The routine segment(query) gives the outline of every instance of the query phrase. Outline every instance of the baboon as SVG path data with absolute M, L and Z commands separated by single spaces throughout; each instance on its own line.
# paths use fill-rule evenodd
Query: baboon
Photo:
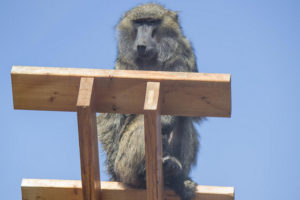
M 178 16 L 176 12 L 166 9 L 160 5 L 151 3 L 138 6 L 126 12 L 120 21 L 117 27 L 118 35 L 118 56 L 115 69 L 126 70 L 145 70 L 168 71 L 197 72 L 195 57 L 190 42 L 183 36 L 178 20 Z M 98 128 L 99 138 L 102 144 L 103 150 L 107 153 L 106 165 L 112 181 L 120 181 L 126 184 L 136 187 L 145 188 L 145 153 L 144 130 L 144 119 L 142 115 L 126 114 L 100 114 L 98 117 Z M 195 194 L 196 185 L 189 176 L 191 166 L 196 163 L 197 154 L 199 143 L 198 136 L 193 123 L 195 121 L 199 121 L 203 118 L 197 118 L 163 115 L 161 118 L 162 127 L 163 157 L 163 164 L 164 182 L 166 186 L 172 189 L 184 200 L 188 200 L 193 198 Z

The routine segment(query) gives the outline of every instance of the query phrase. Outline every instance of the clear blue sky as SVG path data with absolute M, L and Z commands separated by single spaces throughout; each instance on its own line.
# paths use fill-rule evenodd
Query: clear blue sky
M 185 34 L 192 42 L 196 52 L 199 72 L 212 73 L 232 73 L 232 119 L 210 118 L 198 128 L 201 135 L 201 147 L 197 166 L 193 170 L 191 175 L 199 184 L 208 185 L 235 186 L 237 200 L 278 200 L 287 199 L 296 200 L 300 199 L 300 133 L 299 129 L 300 101 L 300 0 L 268 0 L 237 1 L 230 0 L 182 1 L 167 0 L 159 1 L 168 8 L 179 11 L 181 23 Z M 0 0 L 0 89 L 1 93 L 0 104 L 1 108 L 0 117 L 1 128 L 0 135 L 0 189 L 1 199 L 10 200 L 21 199 L 20 186 L 21 178 L 80 179 L 80 168 L 76 113 L 13 110 L 10 75 L 11 65 L 101 68 L 113 68 L 117 52 L 116 36 L 114 28 L 122 13 L 138 4 L 147 1 L 70 1 L 46 0 L 8 1 Z M 101 175 L 103 181 L 108 179 L 102 164 Z

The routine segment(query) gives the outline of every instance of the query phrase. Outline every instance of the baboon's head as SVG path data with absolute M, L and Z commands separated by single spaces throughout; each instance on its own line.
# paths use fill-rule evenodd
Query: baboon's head
M 117 27 L 119 35 L 119 57 L 124 61 L 129 61 L 126 63 L 132 63 L 133 60 L 138 65 L 154 65 L 158 62 L 163 62 L 167 60 L 171 57 L 177 46 L 177 37 L 181 35 L 181 30 L 178 21 L 177 13 L 166 9 L 160 5 L 154 4 L 145 4 L 132 9 L 125 14 Z

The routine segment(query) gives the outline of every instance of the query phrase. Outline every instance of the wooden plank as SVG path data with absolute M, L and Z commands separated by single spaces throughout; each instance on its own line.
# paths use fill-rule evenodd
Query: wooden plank
M 98 145 L 97 133 L 96 122 L 96 113 L 94 109 L 94 99 L 93 92 L 94 78 L 81 78 L 79 91 L 78 94 L 77 107 L 78 129 L 79 136 L 80 158 L 81 168 L 83 200 L 100 200 L 100 175 Z
M 182 116 L 201 116 L 230 117 L 231 113 L 231 82 L 229 74 L 217 74 L 177 72 L 142 71 L 124 70 L 85 69 L 73 68 L 28 67 L 15 66 L 11 70 L 14 105 L 15 109 L 45 110 L 66 111 L 76 111 L 76 104 L 80 79 L 82 77 L 95 77 L 95 96 L 97 100 L 95 103 L 95 112 L 123 113 L 142 114 L 144 103 L 144 95 L 147 82 L 161 82 L 161 114 L 166 114 Z
M 81 181 L 77 180 L 59 180 L 37 179 L 23 179 L 21 187 L 22 191 L 22 200 L 35 200 L 39 199 L 48 200 L 83 200 L 82 196 L 82 192 Z M 101 182 L 101 195 L 102 199 L 109 200 L 117 199 L 128 200 L 137 200 L 146 199 L 146 190 L 138 189 L 131 188 L 119 182 Z M 207 186 L 201 186 L 197 186 L 197 190 L 195 200 L 234 200 L 234 187 Z M 164 193 L 164 198 L 167 200 L 180 200 L 178 196 L 172 191 L 167 188 Z
M 145 142 L 146 164 L 146 178 L 147 196 L 147 200 L 163 200 L 163 185 L 162 158 L 162 143 L 161 130 L 160 107 L 160 82 L 148 82 L 147 84 L 146 91 L 144 107 L 144 126 Z

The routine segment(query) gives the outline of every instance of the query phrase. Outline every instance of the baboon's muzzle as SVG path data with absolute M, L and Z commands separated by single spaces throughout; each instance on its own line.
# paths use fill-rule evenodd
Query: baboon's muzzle
M 155 42 L 153 38 L 152 37 L 153 27 L 148 25 L 142 25 L 137 28 L 137 34 L 135 44 L 135 49 L 137 53 L 137 56 L 141 58 L 147 58 L 152 57 L 154 52 L 153 52 L 155 44 Z

